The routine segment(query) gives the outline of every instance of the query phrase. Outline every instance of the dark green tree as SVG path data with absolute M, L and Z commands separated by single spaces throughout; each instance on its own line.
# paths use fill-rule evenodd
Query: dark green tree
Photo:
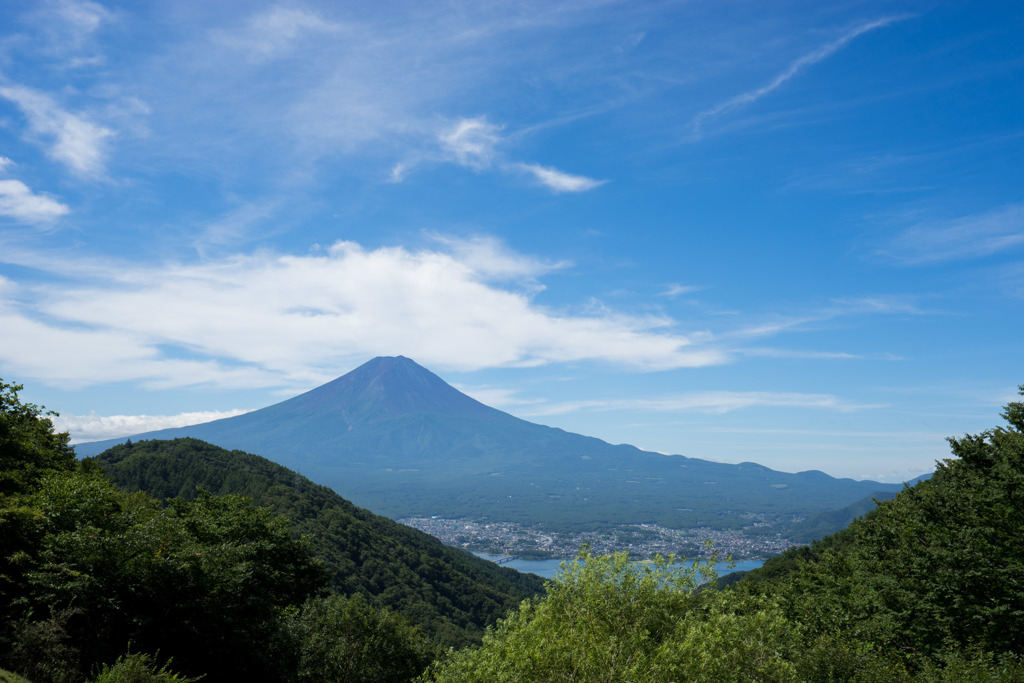
M 308 542 L 294 539 L 286 522 L 242 498 L 202 495 L 194 502 L 175 501 L 164 509 L 146 494 L 122 492 L 97 473 L 75 472 L 46 475 L 34 493 L 20 497 L 18 506 L 0 511 L 0 531 L 14 530 L 24 542 L 5 578 L 9 587 L 0 660 L 40 682 L 47 680 L 76 680 L 93 667 L 114 661 L 131 646 L 143 652 L 160 652 L 174 658 L 176 668 L 188 675 L 208 674 L 216 680 L 280 680 L 283 673 L 277 669 L 278 656 L 267 644 L 275 642 L 281 615 L 289 605 L 299 605 L 327 584 L 319 563 L 312 558 Z M 44 668 L 44 663 L 60 659 L 59 666 Z M 64 669 L 66 677 L 50 669 Z
M 484 628 L 518 605 L 523 598 L 542 591 L 543 579 L 498 566 L 443 544 L 431 536 L 359 508 L 332 491 L 264 458 L 239 451 L 229 451 L 195 439 L 144 440 L 131 444 L 121 444 L 86 462 L 93 462 L 121 486 L 129 490 L 143 490 L 160 499 L 194 498 L 198 485 L 216 494 L 244 495 L 290 521 L 293 532 L 310 537 L 332 578 L 334 591 L 348 596 L 361 595 L 374 607 L 387 607 L 402 614 L 439 645 L 459 647 L 478 642 Z
M 154 656 L 147 653 L 136 652 L 127 654 L 120 657 L 111 665 L 104 664 L 92 683 L 192 683 L 201 679 L 195 678 L 187 678 L 173 672 L 170 668 L 172 662 L 159 663 Z
M 6 383 L 0 378 L 0 496 L 30 490 L 43 474 L 54 471 L 66 471 L 75 468 L 75 458 L 68 433 L 56 433 L 50 417 L 58 414 L 31 403 L 22 403 L 17 393 L 23 389 L 22 385 Z
M 374 607 L 359 595 L 349 598 L 337 595 L 307 601 L 300 611 L 288 616 L 287 627 L 297 659 L 294 672 L 294 680 L 311 683 L 326 681 L 360 681 L 366 683 L 397 683 L 411 680 L 420 674 L 438 653 L 423 634 L 409 624 L 405 618 L 389 609 Z
M 736 589 L 780 596 L 789 616 L 816 635 L 841 632 L 854 641 L 872 644 L 898 656 L 912 669 L 927 669 L 946 661 L 971 662 L 1024 654 L 1024 467 L 1024 402 L 1011 402 L 1002 414 L 1008 424 L 978 434 L 949 439 L 953 456 L 938 463 L 933 477 L 908 488 L 834 537 L 800 552 L 791 553 L 786 563 L 773 569 L 775 575 L 758 583 L 744 578 Z
M 660 558 L 649 564 L 633 564 L 625 553 L 602 557 L 584 553 L 577 561 L 565 565 L 543 598 L 524 602 L 518 610 L 485 635 L 482 648 L 454 653 L 431 669 L 428 679 L 447 683 L 497 681 L 535 682 L 548 681 L 608 682 L 709 681 L 802 681 L 794 661 L 801 641 L 799 627 L 785 619 L 780 609 L 768 601 L 728 600 L 724 594 L 711 590 L 700 591 L 698 586 L 714 578 L 711 565 L 683 567 L 673 563 L 673 558 Z

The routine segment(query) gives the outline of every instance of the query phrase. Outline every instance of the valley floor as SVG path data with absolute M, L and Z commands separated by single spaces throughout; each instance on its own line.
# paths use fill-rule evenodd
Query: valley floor
M 673 529 L 653 524 L 616 525 L 600 531 L 554 532 L 510 522 L 485 522 L 466 519 L 451 519 L 438 517 L 400 518 L 401 523 L 431 534 L 446 544 L 477 552 L 498 555 L 510 555 L 531 559 L 569 559 L 575 556 L 584 544 L 588 544 L 592 552 L 599 554 L 627 551 L 635 559 L 644 559 L 656 554 L 666 555 L 671 554 L 693 558 L 707 556 L 707 541 L 722 556 L 731 556 L 734 560 L 763 559 L 779 554 L 795 544 L 780 535 L 766 531 L 762 534 L 751 534 L 749 530 L 719 530 L 707 528 Z

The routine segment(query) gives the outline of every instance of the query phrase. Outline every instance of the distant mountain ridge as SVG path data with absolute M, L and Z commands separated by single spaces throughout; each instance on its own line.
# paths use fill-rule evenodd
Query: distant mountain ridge
M 788 515 L 804 516 L 839 508 L 881 491 L 898 491 L 902 486 L 833 478 L 821 472 L 782 473 L 751 462 L 735 465 L 653 453 L 531 423 L 487 406 L 463 394 L 407 357 L 378 357 L 335 380 L 296 397 L 249 413 L 204 424 L 132 435 L 131 440 L 193 437 L 227 448 L 260 454 L 326 485 L 357 504 L 391 517 L 419 516 L 462 517 L 576 528 L 650 522 L 677 528 L 698 527 L 737 528 L 751 524 L 751 514 L 773 521 Z M 124 438 L 75 446 L 79 455 L 96 455 Z

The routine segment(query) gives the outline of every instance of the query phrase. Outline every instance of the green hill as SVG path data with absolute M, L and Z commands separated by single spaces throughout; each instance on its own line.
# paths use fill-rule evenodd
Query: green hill
M 817 540 L 841 530 L 846 527 L 855 519 L 863 516 L 875 508 L 879 501 L 889 500 L 897 495 L 897 491 L 879 491 L 865 498 L 839 509 L 816 514 L 790 526 L 786 536 L 791 542 L 805 544 Z
M 687 680 L 722 681 L 939 683 L 949 681 L 1024 682 L 1024 501 L 1024 402 L 1014 402 L 1002 413 L 1009 425 L 950 440 L 954 457 L 941 462 L 933 476 L 883 502 L 839 532 L 787 553 L 721 591 L 702 587 L 699 572 L 661 562 L 636 568 L 624 553 L 611 557 L 586 557 L 555 580 L 543 599 L 524 605 L 484 639 L 482 648 L 464 650 L 433 665 L 427 679 L 436 683 L 607 680 L 653 683 Z
M 438 651 L 399 613 L 378 605 L 394 606 L 447 642 L 469 642 L 480 630 L 473 619 L 538 579 L 501 570 L 357 508 L 304 478 L 261 458 L 188 439 L 123 445 L 100 458 L 76 462 L 39 407 L 17 401 L 18 386 L 0 383 L 0 501 L 0 667 L 43 683 L 95 681 L 153 680 L 124 674 L 169 669 L 214 680 L 283 681 L 363 680 L 490 681 L 612 680 L 651 683 L 684 680 L 745 681 L 1024 681 L 1024 402 L 1010 403 L 1003 414 L 1009 425 L 950 440 L 954 457 L 940 463 L 933 478 L 903 490 L 839 532 L 780 556 L 722 591 L 708 588 L 709 567 L 682 568 L 665 558 L 638 566 L 624 553 L 602 557 L 585 554 L 550 584 L 544 596 L 523 602 L 474 646 L 436 658 Z M 128 492 L 100 473 L 102 467 L 128 488 L 151 488 L 164 504 L 145 491 Z M 336 588 L 352 597 L 329 593 L 324 565 L 331 570 Z M 315 535 L 322 560 L 313 557 Z
M 234 494 L 245 496 L 289 520 L 294 530 L 309 537 L 332 577 L 336 590 L 346 595 L 363 594 L 373 605 L 390 607 L 400 612 L 439 643 L 458 646 L 478 639 L 484 628 L 528 596 L 539 593 L 544 586 L 542 578 L 502 568 L 463 551 L 446 546 L 433 537 L 360 508 L 322 486 L 264 458 L 239 451 L 230 451 L 187 437 L 170 441 L 145 441 L 117 446 L 94 458 L 108 476 L 124 489 L 144 491 L 160 499 L 193 499 L 199 486 L 217 495 Z
M 174 498 L 195 499 L 198 486 L 216 495 L 234 494 L 253 499 L 254 503 L 288 519 L 295 530 L 308 537 L 333 578 L 334 588 L 344 595 L 363 594 L 373 604 L 397 609 L 442 645 L 459 645 L 478 639 L 484 628 L 525 598 L 543 590 L 543 579 L 498 566 L 458 549 L 449 547 L 420 531 L 352 505 L 326 487 L 318 485 L 288 469 L 260 457 L 238 451 L 227 451 L 198 439 L 182 438 L 169 441 L 142 441 L 120 445 L 96 457 L 95 462 L 120 486 L 166 500 Z
M 1024 653 L 1024 459 L 1024 402 L 1013 402 L 1002 413 L 1010 425 L 950 440 L 954 457 L 940 462 L 934 476 L 909 487 L 853 522 L 845 529 L 803 548 L 794 548 L 746 575 L 735 587 L 771 595 L 785 605 L 789 616 L 814 632 L 839 632 L 912 659 L 954 651 L 981 650 L 992 653 Z

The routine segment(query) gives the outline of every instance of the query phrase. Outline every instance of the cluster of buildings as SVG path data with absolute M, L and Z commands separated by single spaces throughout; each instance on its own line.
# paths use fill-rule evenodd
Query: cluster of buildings
M 465 519 L 451 519 L 437 517 L 401 518 L 399 522 L 433 535 L 444 543 L 472 551 L 494 555 L 514 556 L 526 559 L 570 559 L 586 544 L 592 552 L 603 554 L 626 551 L 635 559 L 644 559 L 656 554 L 684 556 L 689 558 L 706 557 L 715 550 L 722 559 L 728 556 L 735 560 L 762 559 L 778 554 L 793 545 L 789 540 L 756 524 L 745 530 L 719 530 L 708 528 L 672 529 L 653 524 L 624 524 L 597 531 L 555 532 L 510 522 L 484 522 Z

